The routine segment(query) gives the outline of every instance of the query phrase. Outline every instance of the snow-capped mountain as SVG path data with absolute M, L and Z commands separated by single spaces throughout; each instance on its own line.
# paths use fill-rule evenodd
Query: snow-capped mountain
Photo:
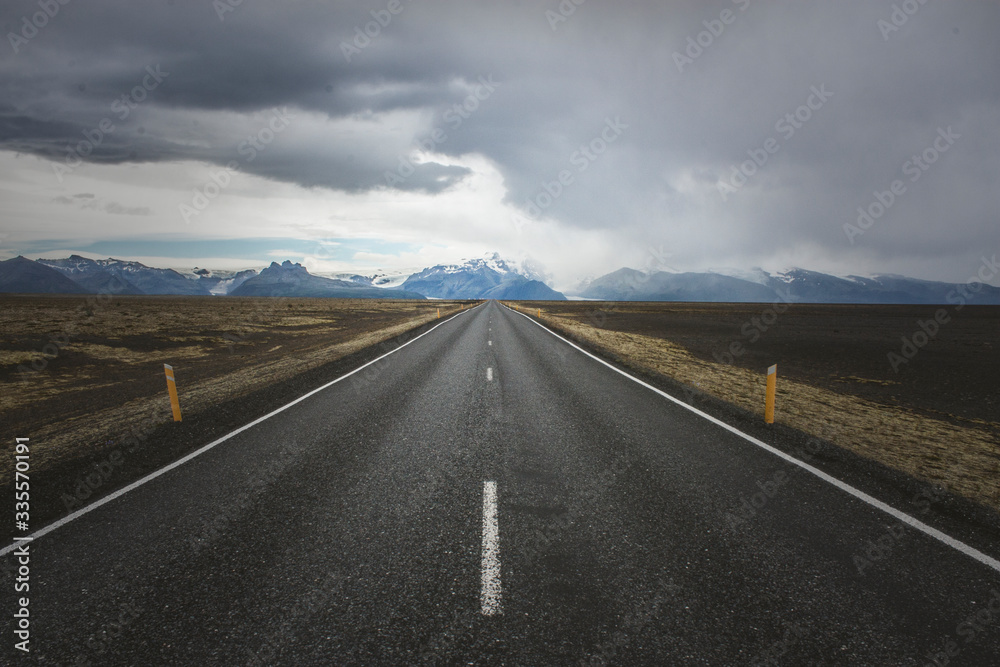
M 886 304 L 943 304 L 952 302 L 966 287 L 950 283 L 922 280 L 887 274 L 865 277 L 854 276 L 840 277 L 799 268 L 772 274 L 762 270 L 689 273 L 645 272 L 624 268 L 591 281 L 574 296 L 593 299 L 631 301 L 744 302 L 776 302 Z M 984 285 L 966 301 L 979 304 L 1000 304 L 1000 288 Z
M 77 255 L 72 255 L 66 259 L 39 259 L 39 263 L 54 269 L 83 286 L 89 291 L 98 292 L 105 286 L 113 284 L 121 289 L 116 293 L 129 294 L 159 294 L 204 295 L 210 294 L 210 285 L 193 276 L 187 277 L 172 269 L 161 269 L 149 267 L 134 261 L 119 260 L 113 258 L 94 260 Z
M 386 298 L 423 299 L 424 295 L 411 291 L 380 289 L 356 281 L 331 279 L 310 274 L 301 264 L 286 261 L 281 264 L 274 262 L 255 276 L 248 279 L 230 293 L 234 296 L 330 297 L 335 298 Z
M 492 253 L 482 258 L 467 260 L 460 264 L 434 266 L 411 275 L 401 284 L 404 289 L 418 292 L 434 298 L 470 298 L 564 300 L 565 296 L 547 286 L 541 278 L 541 274 L 533 267 L 501 258 L 498 253 Z
M 258 272 L 253 269 L 238 271 L 216 271 L 196 268 L 189 272 L 149 267 L 139 262 L 111 258 L 94 260 L 77 255 L 64 259 L 39 259 L 38 263 L 53 269 L 74 281 L 89 292 L 123 294 L 226 295 Z
M 90 259 L 75 254 L 65 259 L 39 259 L 38 263 L 49 267 L 71 279 L 90 292 L 98 293 L 102 291 L 117 294 L 226 295 L 259 272 L 253 268 L 237 271 L 213 270 L 196 267 L 190 271 L 154 268 L 135 261 L 113 259 Z
M 0 292 L 32 294 L 45 293 L 80 294 L 88 293 L 86 289 L 61 273 L 49 267 L 20 256 L 0 262 Z
M 549 277 L 541 266 L 536 262 L 527 257 L 521 261 L 502 257 L 498 253 L 494 252 L 485 255 L 481 258 L 466 260 L 459 266 L 460 268 L 469 267 L 476 269 L 483 267 L 495 271 L 501 275 L 514 274 L 522 276 L 527 279 L 546 283 Z

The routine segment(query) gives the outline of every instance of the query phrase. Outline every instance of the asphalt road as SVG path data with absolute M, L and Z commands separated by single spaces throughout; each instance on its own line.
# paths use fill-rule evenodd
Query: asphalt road
M 960 550 L 898 521 L 881 510 L 595 361 L 519 314 L 491 302 L 448 321 L 378 361 L 30 543 L 30 655 L 14 650 L 12 554 L 4 555 L 6 627 L 0 660 L 15 664 L 168 665 L 637 664 L 935 665 L 997 665 L 1000 639 L 1000 573 Z

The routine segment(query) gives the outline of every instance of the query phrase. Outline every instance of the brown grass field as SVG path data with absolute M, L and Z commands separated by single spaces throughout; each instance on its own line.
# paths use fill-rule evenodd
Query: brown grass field
M 536 317 L 540 308 L 542 322 L 637 370 L 669 377 L 696 392 L 704 392 L 763 417 L 766 370 L 772 363 L 778 366 L 776 422 L 824 439 L 863 456 L 949 490 L 995 510 L 1000 509 L 1000 386 L 997 342 L 1000 331 L 1000 307 L 967 305 L 960 310 L 946 308 L 949 319 L 907 362 L 894 369 L 888 358 L 890 351 L 900 355 L 904 336 L 912 339 L 921 322 L 933 319 L 938 306 L 880 306 L 792 304 L 776 309 L 766 304 L 621 303 L 587 302 L 517 302 L 519 309 Z
M 273 298 L 117 296 L 103 300 L 93 297 L 28 295 L 0 297 L 0 407 L 5 431 L 4 452 L 12 448 L 15 436 L 32 438 L 31 468 L 35 474 L 64 463 L 87 474 L 86 462 L 100 456 L 130 433 L 140 438 L 172 420 L 163 367 L 164 362 L 174 367 L 184 422 L 212 413 L 216 406 L 302 374 L 434 320 L 439 308 L 443 316 L 468 306 L 468 302 Z M 12 474 L 10 466 L 0 468 L 0 485 L 10 484 Z M 246 414 L 245 423 L 258 415 Z

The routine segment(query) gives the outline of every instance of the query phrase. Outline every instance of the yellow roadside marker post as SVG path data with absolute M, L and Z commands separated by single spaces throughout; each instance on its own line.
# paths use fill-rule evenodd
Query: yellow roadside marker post
M 440 318 L 440 308 L 437 308 L 437 318 Z
M 765 414 L 765 422 L 769 424 L 774 424 L 774 419 L 776 384 L 776 370 L 777 366 L 776 364 L 769 367 L 767 375 Z
M 537 311 L 537 317 L 540 318 L 540 307 Z
M 169 364 L 164 364 L 166 379 L 174 421 L 182 421 L 173 368 Z

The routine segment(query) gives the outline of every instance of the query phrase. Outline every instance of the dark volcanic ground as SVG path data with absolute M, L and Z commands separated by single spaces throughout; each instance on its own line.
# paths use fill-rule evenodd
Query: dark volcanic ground
M 699 358 L 732 364 L 763 373 L 774 362 L 779 365 L 779 375 L 831 390 L 851 394 L 880 403 L 914 408 L 929 416 L 955 421 L 972 420 L 1000 422 L 1000 356 L 997 343 L 1000 326 L 1000 307 L 967 305 L 957 312 L 955 306 L 777 304 L 709 304 L 578 302 L 524 302 L 525 308 L 541 308 L 544 314 L 567 316 L 596 327 L 660 338 L 682 345 Z M 894 370 L 888 359 L 889 352 L 902 356 L 903 336 L 912 341 L 921 321 L 933 320 L 939 308 L 950 318 L 914 356 Z M 727 355 L 733 343 L 740 343 L 741 354 Z

